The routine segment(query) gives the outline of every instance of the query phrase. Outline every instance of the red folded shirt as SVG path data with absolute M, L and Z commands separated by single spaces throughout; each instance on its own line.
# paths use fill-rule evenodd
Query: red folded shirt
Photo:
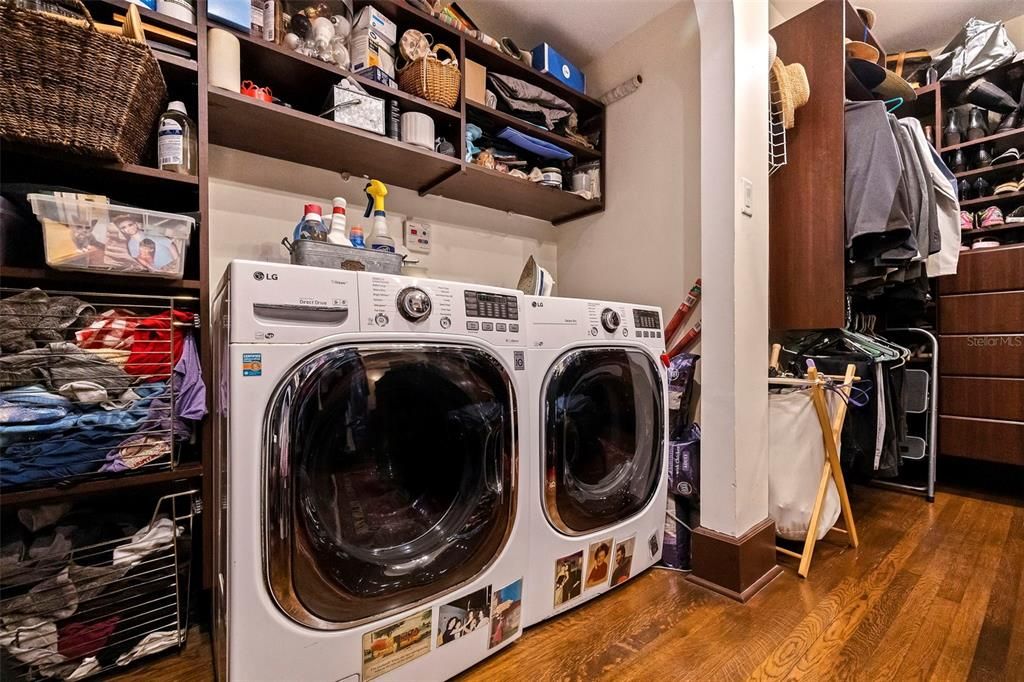
M 184 333 L 174 327 L 173 321 L 191 323 L 194 317 L 191 313 L 175 310 L 172 318 L 171 311 L 166 311 L 141 320 L 135 328 L 133 341 L 131 347 L 131 353 L 124 367 L 125 371 L 131 374 L 150 377 L 146 381 L 154 381 L 168 379 L 182 352 Z

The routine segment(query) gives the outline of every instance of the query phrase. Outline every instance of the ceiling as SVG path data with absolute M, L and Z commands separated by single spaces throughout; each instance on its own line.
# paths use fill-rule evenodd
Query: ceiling
M 876 12 L 877 18 L 873 31 L 876 38 L 889 53 L 918 49 L 934 50 L 943 48 L 956 34 L 968 18 L 975 17 L 989 21 L 1010 19 L 1024 13 L 1024 2 L 1020 0 L 850 0 L 856 5 L 870 8 Z M 786 18 L 790 18 L 816 4 L 820 0 L 771 0 L 772 5 Z
M 458 0 L 459 6 L 465 10 L 481 30 L 497 39 L 507 36 L 512 38 L 520 48 L 528 50 L 542 42 L 548 42 L 571 61 L 582 68 L 623 38 L 682 0 Z

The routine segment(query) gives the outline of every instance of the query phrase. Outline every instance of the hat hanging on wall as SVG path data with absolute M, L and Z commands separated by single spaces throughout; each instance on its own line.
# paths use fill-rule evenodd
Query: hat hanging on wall
M 782 106 L 785 129 L 789 130 L 795 126 L 795 110 L 808 102 L 810 94 L 810 87 L 804 67 L 798 63 L 787 65 L 783 64 L 782 60 L 776 57 L 772 65 L 771 74 L 775 79 L 778 86 Z
M 768 61 L 769 71 L 770 71 L 774 63 L 777 56 L 777 44 L 774 38 L 770 34 L 768 39 L 769 45 L 769 56 Z
M 877 48 L 867 43 L 860 41 L 855 41 L 845 37 L 845 49 L 847 57 L 861 59 L 872 62 L 878 62 L 881 54 Z
M 866 26 L 869 30 L 873 29 L 876 19 L 876 13 L 871 9 L 864 7 L 857 7 L 856 11 Z
M 857 80 L 869 91 L 880 96 L 884 99 L 903 98 L 904 102 L 917 100 L 917 95 L 913 87 L 904 79 L 892 71 L 881 66 L 876 63 L 862 59 L 852 58 L 846 61 Z

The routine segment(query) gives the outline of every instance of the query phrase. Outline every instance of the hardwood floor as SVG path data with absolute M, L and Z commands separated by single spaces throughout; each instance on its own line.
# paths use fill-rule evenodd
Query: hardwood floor
M 1024 680 L 1024 507 L 939 492 L 934 504 L 896 492 L 856 487 L 852 496 L 862 546 L 854 551 L 825 540 L 819 544 L 808 580 L 799 579 L 790 560 L 783 561 L 788 570 L 744 606 L 690 584 L 681 573 L 655 568 L 621 588 L 549 622 L 530 629 L 515 645 L 460 676 L 461 681 L 528 680 L 775 680 L 801 678 L 812 680 Z M 137 668 L 126 679 L 212 681 L 207 637 L 197 632 L 183 656 L 165 658 Z

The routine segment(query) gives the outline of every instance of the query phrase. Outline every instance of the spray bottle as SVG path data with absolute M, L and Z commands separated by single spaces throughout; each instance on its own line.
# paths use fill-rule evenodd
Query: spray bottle
M 385 185 L 378 180 L 372 179 L 364 189 L 368 202 L 364 217 L 368 218 L 373 212 L 373 233 L 367 241 L 367 248 L 395 253 L 395 241 L 389 236 L 384 207 L 384 198 L 388 193 Z
M 342 197 L 335 197 L 332 203 L 333 207 L 331 219 L 329 226 L 330 230 L 327 236 L 327 241 L 332 244 L 344 246 L 352 246 L 351 242 L 346 235 L 346 209 L 347 201 Z

